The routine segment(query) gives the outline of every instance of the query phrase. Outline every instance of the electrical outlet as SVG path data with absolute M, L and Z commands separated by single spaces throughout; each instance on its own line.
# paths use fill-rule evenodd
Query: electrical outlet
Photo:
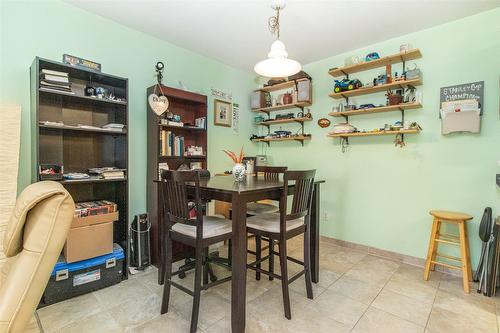
M 325 210 L 321 215 L 321 220 L 324 222 L 328 221 L 328 214 Z

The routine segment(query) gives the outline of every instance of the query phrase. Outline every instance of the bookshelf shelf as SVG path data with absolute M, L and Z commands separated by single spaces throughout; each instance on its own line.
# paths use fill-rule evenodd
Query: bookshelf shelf
M 76 94 L 78 93 L 72 93 L 61 91 L 57 91 L 45 88 L 39 88 L 39 92 L 42 93 L 47 94 L 51 94 L 59 96 L 66 98 L 78 99 L 82 100 L 91 101 L 95 103 L 104 103 L 120 105 L 126 106 L 128 102 L 124 101 L 119 101 L 103 99 L 92 97 Z
M 88 179 L 70 180 L 64 180 L 58 181 L 62 184 L 70 185 L 85 184 L 106 183 L 127 182 L 127 178 L 119 179 L 105 179 L 92 178 Z
M 62 126 L 52 125 L 40 124 L 39 127 L 41 128 L 57 130 L 71 131 L 84 132 L 96 133 L 114 135 L 126 135 L 127 131 L 126 130 L 118 131 L 113 131 L 105 129 L 94 129 L 84 128 L 73 126 L 64 125 Z

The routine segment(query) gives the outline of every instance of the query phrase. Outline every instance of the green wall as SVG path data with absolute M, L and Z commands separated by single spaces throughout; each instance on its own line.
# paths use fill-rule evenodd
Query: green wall
M 130 162 L 130 215 L 144 212 L 146 208 L 145 182 L 146 158 L 146 88 L 155 83 L 154 66 L 158 60 L 166 63 L 165 80 L 166 85 L 176 87 L 179 80 L 191 90 L 200 92 L 209 96 L 208 118 L 209 130 L 209 168 L 214 172 L 230 168 L 229 159 L 219 150 L 224 148 L 239 150 L 244 143 L 249 154 L 256 148 L 248 143 L 248 134 L 250 130 L 250 114 L 242 111 L 248 110 L 248 93 L 254 88 L 253 75 L 232 68 L 221 63 L 121 25 L 59 1 L 0 1 L 0 102 L 15 102 L 22 106 L 22 134 L 19 185 L 20 190 L 30 183 L 31 149 L 29 133 L 30 121 L 30 93 L 29 68 L 35 56 L 61 61 L 63 53 L 75 55 L 101 63 L 104 72 L 129 78 L 130 144 L 129 154 Z M 211 95 L 211 87 L 233 94 L 235 102 L 240 103 L 240 134 L 236 136 L 230 128 L 213 127 L 213 99 Z
M 470 229 L 471 249 L 474 260 L 478 257 L 480 246 L 477 231 L 484 207 L 491 206 L 495 214 L 499 214 L 500 196 L 495 184 L 495 174 L 500 172 L 497 162 L 500 158 L 499 94 L 500 58 L 500 8 L 430 29 L 407 35 L 306 65 L 305 69 L 313 78 L 313 101 L 312 112 L 315 120 L 325 117 L 334 122 L 341 122 L 344 118 L 334 118 L 327 115 L 339 101 L 327 96 L 333 89 L 333 78 L 327 74 L 329 68 L 341 66 L 349 55 L 363 55 L 376 50 L 383 56 L 399 52 L 399 44 L 410 43 L 421 50 L 423 58 L 415 61 L 423 72 L 423 108 L 406 112 L 406 119 L 416 121 L 424 128 L 422 134 L 405 136 L 406 148 L 394 148 L 393 137 L 377 137 L 351 138 L 349 152 L 342 154 L 338 140 L 325 137 L 332 127 L 322 129 L 314 122 L 306 125 L 306 130 L 313 135 L 312 141 L 301 148 L 297 143 L 275 144 L 267 150 L 276 165 L 287 165 L 297 168 L 316 168 L 320 179 L 326 180 L 322 193 L 322 218 L 321 233 L 324 235 L 418 257 L 425 257 L 432 219 L 428 212 L 431 208 L 463 211 L 475 216 Z M 441 123 L 438 117 L 440 87 L 485 80 L 484 112 L 481 134 L 457 134 L 442 137 L 440 130 Z M 350 122 L 359 128 L 373 129 L 398 120 L 400 112 L 349 117 Z M 376 95 L 355 99 L 356 103 L 385 103 L 384 92 Z M 351 75 L 367 82 L 385 67 L 370 72 Z

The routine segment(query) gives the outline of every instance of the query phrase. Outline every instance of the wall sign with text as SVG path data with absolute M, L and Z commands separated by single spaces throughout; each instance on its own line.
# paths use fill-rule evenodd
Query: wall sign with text
M 440 103 L 458 100 L 474 99 L 479 102 L 480 114 L 481 116 L 483 113 L 484 85 L 484 81 L 475 82 L 444 87 L 440 88 Z

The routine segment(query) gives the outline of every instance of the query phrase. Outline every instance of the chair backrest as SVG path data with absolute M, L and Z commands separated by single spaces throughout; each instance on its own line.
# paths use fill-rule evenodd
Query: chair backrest
M 7 261 L 0 265 L 0 332 L 22 332 L 24 327 L 31 319 L 40 301 L 54 267 L 59 257 L 74 217 L 75 205 L 70 195 L 60 183 L 49 181 L 45 181 L 32 184 L 25 188 L 18 198 L 10 218 L 4 238 L 4 248 Z
M 282 201 L 282 216 L 281 220 L 282 222 L 308 216 L 310 212 L 312 201 L 314 185 L 314 179 L 316 170 L 308 170 L 304 171 L 286 171 L 284 174 L 284 187 Z M 290 213 L 287 213 L 287 199 L 289 188 L 291 182 L 294 182 L 294 187 Z M 306 217 L 306 224 L 308 219 Z
M 279 175 L 284 173 L 288 169 L 287 167 L 271 166 L 256 166 L 255 168 L 254 166 L 254 171 L 257 175 L 257 177 L 259 173 L 263 173 L 263 176 L 265 180 L 276 180 L 276 182 L 279 178 Z
M 197 171 L 179 171 L 163 170 L 161 175 L 160 190 L 160 200 L 163 204 L 163 215 L 165 219 L 167 229 L 170 230 L 173 224 L 178 223 L 182 223 L 196 227 L 196 235 L 197 239 L 202 239 L 203 231 L 203 214 L 200 190 L 200 173 Z M 188 194 L 187 183 L 194 185 L 194 196 L 190 200 Z M 189 214 L 190 206 L 193 201 L 196 212 L 196 219 L 192 219 Z
M 0 261 L 4 258 L 1 244 L 3 238 L 3 234 L 6 229 L 9 218 L 16 201 L 17 188 L 18 168 L 20 147 L 21 111 L 21 106 L 10 104 L 0 104 L 0 142 L 2 143 L 0 146 L 0 177 Z

